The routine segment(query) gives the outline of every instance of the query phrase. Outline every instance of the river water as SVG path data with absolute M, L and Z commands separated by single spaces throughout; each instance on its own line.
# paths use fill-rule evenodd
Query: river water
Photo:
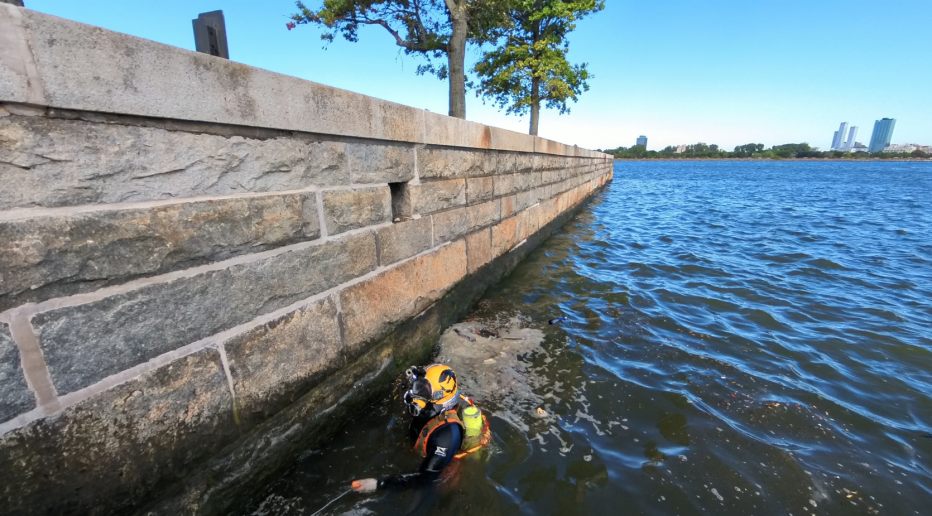
M 406 445 L 403 406 L 392 396 L 351 422 L 322 450 L 310 450 L 244 514 L 313 514 L 331 501 L 321 514 L 542 514 L 747 515 L 754 514 L 923 515 L 932 513 L 932 163 L 842 162 L 618 162 L 613 183 L 485 296 L 467 319 L 493 327 L 507 319 L 544 332 L 543 351 L 517 357 L 542 381 L 537 386 L 547 420 L 520 413 L 517 425 L 502 418 L 503 404 L 486 403 L 495 438 L 488 452 L 462 460 L 441 486 L 413 491 L 341 496 L 352 479 L 413 471 L 420 461 Z M 546 323 L 561 313 L 568 318 L 560 325 Z

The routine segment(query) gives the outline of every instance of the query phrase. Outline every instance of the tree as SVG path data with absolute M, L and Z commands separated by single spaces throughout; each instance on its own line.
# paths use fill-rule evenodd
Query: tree
M 764 148 L 764 144 L 758 144 L 751 143 L 743 145 L 736 146 L 734 150 L 734 157 L 750 157 L 757 153 L 763 152 Z
M 468 40 L 485 41 L 498 12 L 502 12 L 501 0 L 324 0 L 319 10 L 308 9 L 301 0 L 295 2 L 299 12 L 292 15 L 287 27 L 291 30 L 300 24 L 316 24 L 326 29 L 320 38 L 329 43 L 340 33 L 349 42 L 357 42 L 360 25 L 382 26 L 407 54 L 419 54 L 427 59 L 427 64 L 418 66 L 417 74 L 432 73 L 442 80 L 449 79 L 449 116 L 465 119 L 465 51 Z M 446 64 L 435 66 L 434 59 L 447 58 Z
M 579 94 L 588 90 L 587 80 L 591 77 L 586 68 L 586 64 L 572 65 L 567 60 L 568 46 L 567 35 L 575 29 L 577 20 L 604 9 L 604 0 L 507 0 L 509 22 L 491 31 L 489 35 L 501 44 L 486 52 L 474 69 L 479 79 L 477 96 L 491 98 L 494 104 L 506 109 L 506 113 L 522 115 L 531 111 L 529 134 L 538 135 L 540 106 L 542 101 L 546 102 L 546 107 L 559 110 L 560 114 L 568 113 L 567 100 L 576 101 Z

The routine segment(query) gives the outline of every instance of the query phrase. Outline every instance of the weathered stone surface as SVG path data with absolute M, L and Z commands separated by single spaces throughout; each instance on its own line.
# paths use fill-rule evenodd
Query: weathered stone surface
M 501 200 L 498 199 L 481 204 L 467 207 L 467 230 L 471 231 L 478 228 L 490 225 L 501 219 Z
M 538 137 L 535 140 L 535 151 L 539 153 L 567 155 L 577 155 L 579 151 L 579 147 L 573 146 L 571 147 L 562 143 Z
M 434 246 L 451 241 L 465 234 L 467 230 L 467 208 L 458 208 L 456 209 L 438 213 L 431 215 L 433 222 Z
M 519 176 L 516 174 L 504 175 L 494 176 L 493 180 L 494 186 L 494 196 L 500 196 L 509 195 L 519 190 Z
M 460 147 L 475 149 L 488 149 L 491 145 L 491 128 L 482 124 L 472 123 L 464 120 L 426 111 L 424 115 L 424 138 L 423 142 L 430 145 Z
M 494 161 L 491 172 L 495 175 L 513 174 L 516 170 L 517 158 L 518 154 L 506 152 L 497 152 Z
M 462 178 L 486 175 L 490 173 L 491 157 L 487 151 L 442 149 L 428 148 L 418 151 L 418 173 L 421 178 Z
M 61 412 L 5 434 L 0 440 L 0 471 L 4 471 L 0 499 L 5 514 L 91 514 L 98 515 L 129 512 L 168 485 L 185 477 L 201 462 L 234 440 L 238 434 L 233 415 L 233 403 L 217 349 L 208 348 L 182 358 L 101 393 Z
M 366 281 L 344 289 L 341 293 L 341 304 L 344 318 L 345 334 L 345 345 L 351 353 L 368 342 L 380 338 L 396 324 L 421 312 L 438 299 L 466 274 L 466 258 L 465 241 L 459 240 L 433 252 L 416 258 Z
M 347 145 L 348 164 L 352 182 L 356 184 L 375 183 L 394 183 L 411 181 L 415 176 L 415 152 L 413 147 L 408 145 L 390 144 L 372 145 L 351 143 Z
M 491 227 L 492 247 L 492 253 L 494 257 L 500 256 L 511 249 L 526 237 L 527 224 L 526 223 L 526 212 L 521 212 L 514 216 L 503 220 L 498 224 Z
M 501 203 L 501 219 L 512 216 L 516 211 L 515 205 L 516 205 L 516 195 L 509 195 L 500 199 Z
M 493 259 L 491 244 L 491 229 L 487 228 L 467 235 L 466 240 L 468 271 L 471 274 Z
M 475 204 L 490 199 L 495 196 L 494 191 L 494 179 L 490 176 L 485 177 L 473 178 L 466 179 L 466 198 L 468 204 Z
M 455 179 L 427 182 L 413 187 L 416 213 L 425 214 L 465 205 L 466 201 L 465 179 Z
M 543 171 L 542 174 L 542 180 L 544 183 L 551 184 L 556 183 L 560 181 L 562 175 L 560 171 Z
M 23 9 L 23 17 L 30 36 L 30 55 L 23 55 L 24 60 L 34 56 L 45 104 L 60 108 L 129 114 L 169 119 L 190 120 L 399 141 L 421 141 L 425 111 L 243 65 L 236 62 L 186 50 Z
M 325 298 L 230 339 L 224 343 L 234 384 L 234 389 L 241 428 L 245 431 L 275 414 L 297 400 L 322 380 L 324 376 L 343 366 L 341 337 L 336 305 L 333 296 Z
M 534 205 L 527 210 L 527 236 L 535 233 L 539 230 L 542 225 L 540 219 L 540 205 Z
M 520 153 L 516 155 L 515 173 L 525 173 L 534 171 L 535 163 L 535 155 L 527 153 Z
M 539 206 L 540 210 L 540 225 L 542 226 L 549 223 L 556 218 L 559 214 L 556 198 L 547 198 L 549 199 L 542 200 Z
M 262 140 L 171 131 L 156 128 L 21 116 L 0 117 L 0 182 L 5 186 L 0 191 L 0 209 L 37 206 L 65 206 L 86 204 L 131 202 L 171 198 L 304 189 L 313 185 L 344 185 L 350 182 L 344 144 L 336 142 L 310 142 L 288 138 Z
M 378 232 L 379 254 L 379 265 L 387 265 L 405 259 L 425 251 L 433 247 L 432 238 L 432 222 L 429 216 L 419 219 L 400 222 L 387 227 L 381 228 Z
M 106 377 L 184 345 L 247 322 L 260 315 L 271 312 L 367 273 L 376 267 L 375 233 L 368 232 L 279 254 L 262 259 L 113 295 L 85 304 L 56 309 L 36 315 L 32 321 L 56 388 L 61 395 L 90 385 Z
M 402 324 L 388 335 L 383 341 L 392 344 L 394 363 L 400 367 L 421 363 L 432 354 L 439 340 L 442 329 L 440 325 L 440 315 L 436 303 L 428 309 Z M 451 291 L 446 295 L 451 295 Z
M 538 202 L 538 189 L 533 189 L 518 192 L 515 196 L 516 201 L 515 204 L 515 209 L 519 211 L 525 209 Z
M 0 422 L 6 421 L 21 413 L 34 409 L 36 404 L 35 397 L 28 387 L 24 377 L 19 351 L 12 337 L 8 326 L 4 323 L 0 323 L 0 387 Z
M 528 173 L 519 174 L 517 179 L 518 185 L 518 190 L 523 191 L 534 189 L 542 184 L 541 172 L 530 172 Z
M 391 194 L 388 186 L 360 188 L 349 190 L 327 191 L 323 193 L 323 203 L 324 217 L 329 235 L 333 235 L 367 226 L 390 222 L 392 217 Z
M 313 239 L 320 235 L 315 193 L 304 193 L 181 203 L 146 208 L 84 212 L 0 221 L 0 311 L 28 301 L 32 302 L 88 291 L 104 285 L 119 283 L 138 276 L 156 274 Z
M 490 127 L 491 131 L 491 148 L 503 150 L 527 152 L 533 152 L 534 148 L 534 142 L 533 138 L 526 134 L 502 129 L 495 127 Z
M 0 99 L 18 102 L 28 102 L 38 96 L 39 85 L 31 84 L 29 80 L 31 63 L 22 57 L 30 55 L 24 25 L 22 21 L 20 12 L 10 5 L 0 5 L 0 48 L 4 49 L 0 54 Z
M 536 171 L 553 170 L 565 168 L 566 162 L 563 156 L 544 155 L 538 154 L 535 157 L 535 162 L 534 167 Z M 575 162 L 582 163 L 578 158 L 573 161 Z

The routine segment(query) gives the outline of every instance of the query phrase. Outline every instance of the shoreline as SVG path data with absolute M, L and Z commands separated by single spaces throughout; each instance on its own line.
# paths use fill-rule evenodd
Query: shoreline
M 806 161 L 829 162 L 932 162 L 932 158 L 892 158 L 888 159 L 874 158 L 787 158 L 783 159 L 779 158 L 698 158 L 694 157 L 690 158 L 676 158 L 666 157 L 664 158 L 614 158 L 613 161 L 762 161 L 777 161 L 781 162 L 788 161 Z

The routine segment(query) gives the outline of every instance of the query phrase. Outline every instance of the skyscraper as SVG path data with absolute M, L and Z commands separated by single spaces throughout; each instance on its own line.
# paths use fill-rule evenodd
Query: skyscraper
M 838 144 L 839 139 L 840 140 L 839 136 L 839 132 L 836 130 L 833 135 L 833 138 L 832 143 L 830 147 L 830 150 L 834 150 Z
M 643 135 L 642 135 L 638 137 L 636 141 L 636 145 L 640 145 L 645 147 L 646 150 L 647 141 L 647 137 Z
M 884 118 L 877 121 L 876 120 L 868 149 L 869 152 L 877 152 L 881 151 L 890 144 L 896 121 L 895 119 L 888 118 Z
M 835 135 L 831 149 L 834 150 L 840 150 L 844 148 L 845 136 L 847 131 L 848 123 L 846 122 L 842 122 L 838 131 Z
M 848 139 L 844 146 L 844 150 L 849 150 L 854 147 L 855 141 L 857 135 L 858 127 L 856 126 L 852 126 L 849 131 Z

